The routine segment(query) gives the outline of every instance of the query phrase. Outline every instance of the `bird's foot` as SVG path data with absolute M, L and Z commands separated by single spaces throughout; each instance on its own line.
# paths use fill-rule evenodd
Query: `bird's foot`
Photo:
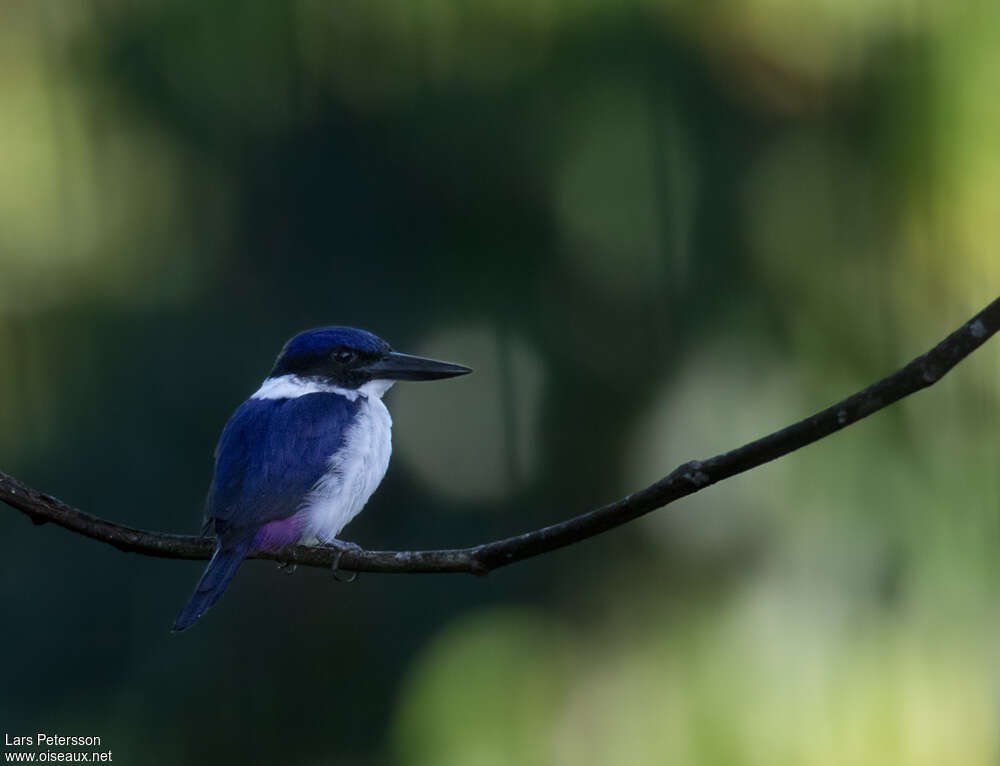
M 364 549 L 355 543 L 337 540 L 328 543 L 324 546 L 334 550 L 334 556 L 331 568 L 332 574 L 337 581 L 347 583 L 354 582 L 358 576 L 359 572 L 351 572 L 349 577 L 345 577 L 341 576 L 340 563 L 342 557 L 345 552 L 349 552 L 353 554 L 358 554 L 363 553 Z
M 289 562 L 279 561 L 277 563 L 278 570 L 287 575 L 292 575 L 296 570 L 298 565 L 293 562 Z

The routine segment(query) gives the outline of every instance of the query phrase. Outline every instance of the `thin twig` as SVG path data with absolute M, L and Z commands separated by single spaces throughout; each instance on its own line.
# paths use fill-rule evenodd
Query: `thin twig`
M 756 467 L 826 437 L 919 390 L 931 386 L 1000 329 L 1000 297 L 940 343 L 884 379 L 811 416 L 732 451 L 706 460 L 686 463 L 652 485 L 619 500 L 567 520 L 523 534 L 462 549 L 415 551 L 343 551 L 338 567 L 342 570 L 391 573 L 434 573 L 457 572 L 484 574 L 494 569 L 591 538 L 727 478 Z M 120 525 L 80 511 L 0 471 L 0 500 L 25 514 L 36 524 L 52 523 L 125 551 L 156 557 L 206 560 L 212 555 L 214 541 L 208 538 L 146 531 Z M 310 566 L 331 567 L 337 554 L 333 549 L 297 545 L 279 552 L 261 552 L 252 557 Z

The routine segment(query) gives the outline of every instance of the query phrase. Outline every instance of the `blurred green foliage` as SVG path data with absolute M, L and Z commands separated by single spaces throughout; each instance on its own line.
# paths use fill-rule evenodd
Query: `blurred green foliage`
M 345 536 L 371 548 L 466 545 L 551 522 L 646 485 L 684 460 L 712 455 L 781 426 L 872 381 L 922 351 L 998 292 L 1000 219 L 1000 5 L 909 0 L 669 0 L 352 0 L 87 2 L 9 0 L 0 7 L 0 446 L 1 467 L 89 511 L 144 528 L 195 531 L 217 434 L 232 408 L 256 387 L 286 336 L 309 326 L 345 322 L 378 332 L 399 347 L 473 365 L 476 376 L 392 391 L 396 453 L 385 484 Z M 999 756 L 996 588 L 1000 519 L 998 354 L 992 343 L 936 387 L 837 436 L 603 537 L 481 579 L 367 576 L 348 588 L 315 571 L 282 578 L 261 562 L 247 565 L 224 600 L 193 632 L 166 633 L 200 565 L 132 557 L 49 528 L 33 529 L 15 512 L 0 515 L 7 548 L 0 587 L 7 617 L 2 715 L 6 731 L 99 735 L 122 763 L 243 762 L 491 766 L 495 764 L 994 764 Z

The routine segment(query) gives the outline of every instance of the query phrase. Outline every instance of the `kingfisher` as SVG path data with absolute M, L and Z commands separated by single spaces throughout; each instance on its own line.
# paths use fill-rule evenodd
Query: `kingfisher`
M 294 544 L 337 544 L 340 531 L 361 511 L 386 474 L 391 452 L 391 416 L 381 398 L 396 380 L 414 381 L 442 379 L 472 372 L 468 367 L 393 351 L 388 343 L 370 332 L 345 326 L 329 326 L 305 331 L 288 340 L 260 388 L 237 408 L 224 427 L 215 451 L 214 473 L 207 500 L 206 524 L 215 528 L 215 550 L 190 600 L 172 625 L 175 632 L 188 628 L 220 598 L 245 558 L 258 551 L 275 550 Z

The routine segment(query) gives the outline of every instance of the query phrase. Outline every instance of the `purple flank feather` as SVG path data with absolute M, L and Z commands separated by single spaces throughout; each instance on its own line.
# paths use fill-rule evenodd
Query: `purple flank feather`
M 306 520 L 306 511 L 300 511 L 288 518 L 270 522 L 262 526 L 255 535 L 251 550 L 253 552 L 267 550 L 277 550 L 298 542 L 302 534 Z

